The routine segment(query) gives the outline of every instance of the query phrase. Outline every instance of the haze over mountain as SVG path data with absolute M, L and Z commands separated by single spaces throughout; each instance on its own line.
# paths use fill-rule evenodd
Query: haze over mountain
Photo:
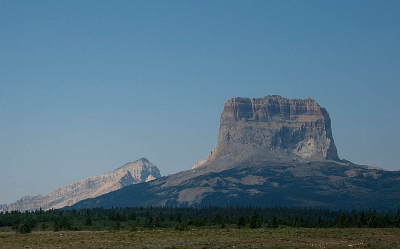
M 155 164 L 165 176 L 185 170 L 207 156 L 217 143 L 219 119 L 225 100 L 239 96 L 259 98 L 269 94 L 276 94 L 289 98 L 305 99 L 310 96 L 329 111 L 339 156 L 360 164 L 377 166 L 392 170 L 400 170 L 400 107 L 400 48 L 399 43 L 400 1 L 289 1 L 233 1 L 142 1 L 69 1 L 0 1 L 0 28 L 1 32 L 0 61 L 1 66 L 0 81 L 0 170 L 0 203 L 11 203 L 25 195 L 44 194 L 92 175 L 107 172 L 127 162 L 145 157 Z
M 18 210 L 22 211 L 29 210 L 39 210 L 40 207 L 45 210 L 53 208 L 60 208 L 68 205 L 72 205 L 78 201 L 99 196 L 119 189 L 126 186 L 143 182 L 147 182 L 155 179 L 161 177 L 159 169 L 145 158 L 140 159 L 126 164 L 110 172 L 89 177 L 83 180 L 57 189 L 52 191 L 46 195 L 26 196 L 15 202 L 8 205 L 0 205 L 0 211 L 7 211 Z
M 338 209 L 369 208 L 384 209 L 397 208 L 400 204 L 400 171 L 393 172 L 373 167 L 356 165 L 348 161 L 339 159 L 333 138 L 329 113 L 313 99 L 288 99 L 278 96 L 267 96 L 259 99 L 235 98 L 226 101 L 222 115 L 217 145 L 206 159 L 196 164 L 192 169 L 161 178 L 151 182 L 129 186 L 102 196 L 81 201 L 71 207 L 76 208 L 153 205 L 168 206 L 240 205 L 318 207 Z

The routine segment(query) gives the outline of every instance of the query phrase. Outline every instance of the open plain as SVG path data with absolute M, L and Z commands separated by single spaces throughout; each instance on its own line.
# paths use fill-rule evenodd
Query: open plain
M 170 229 L 127 231 L 85 231 L 33 232 L 29 234 L 18 234 L 14 232 L 0 232 L 0 248 L 99 248 L 400 248 L 400 228 L 385 228 L 379 229 L 361 228 L 331 229 L 291 228 L 269 229 L 208 229 L 194 229 L 183 231 L 178 231 Z

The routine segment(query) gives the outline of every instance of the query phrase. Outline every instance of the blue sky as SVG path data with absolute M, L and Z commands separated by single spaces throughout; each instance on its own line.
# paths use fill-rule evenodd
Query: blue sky
M 400 117 L 400 1 L 47 1 L 0 1 L 0 203 L 6 204 L 26 195 L 45 194 L 54 189 L 80 180 L 89 176 L 110 171 L 128 162 L 144 157 L 157 165 L 163 176 L 191 168 L 198 161 L 205 158 L 217 142 L 220 115 L 225 101 L 233 97 L 260 97 L 276 94 L 289 98 L 313 98 L 330 112 L 334 137 L 340 157 L 361 164 L 377 166 L 392 170 L 400 170 Z

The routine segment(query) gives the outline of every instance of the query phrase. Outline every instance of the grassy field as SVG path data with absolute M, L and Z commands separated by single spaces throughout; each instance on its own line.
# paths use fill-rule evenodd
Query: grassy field
M 186 231 L 176 231 L 171 229 L 127 231 L 71 231 L 49 232 L 33 232 L 29 234 L 17 234 L 13 232 L 0 232 L 0 248 L 123 248 L 400 248 L 400 229 L 383 228 L 379 229 L 319 229 L 297 228 L 281 228 L 279 229 L 194 229 Z

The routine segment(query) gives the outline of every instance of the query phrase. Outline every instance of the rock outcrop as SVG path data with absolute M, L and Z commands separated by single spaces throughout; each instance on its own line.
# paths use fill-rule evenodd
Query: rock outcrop
M 235 166 L 218 172 L 205 171 L 199 175 L 199 172 L 207 169 L 209 167 L 201 167 L 197 169 L 178 173 L 167 177 L 163 177 L 150 182 L 128 186 L 119 190 L 91 199 L 87 199 L 77 203 L 71 207 L 76 209 L 100 207 L 106 208 L 132 206 L 202 207 L 211 205 L 235 207 L 239 206 L 280 207 L 327 208 L 337 210 L 363 210 L 374 209 L 382 211 L 395 210 L 400 206 L 400 171 L 390 171 L 347 163 L 326 160 L 306 163 L 293 162 L 243 161 Z M 185 177 L 191 173 L 191 177 L 177 183 L 176 179 Z
M 292 161 L 305 162 L 327 160 L 339 161 L 335 144 L 333 139 L 331 127 L 331 121 L 328 112 L 314 100 L 309 98 L 303 100 L 297 99 L 289 99 L 274 95 L 256 99 L 244 98 L 234 98 L 229 100 L 225 103 L 220 125 L 218 143 L 207 158 L 194 166 L 196 168 L 217 159 L 230 159 L 230 162 L 243 160 L 250 156 L 258 155 L 256 156 L 267 158 L 271 161 Z
M 22 211 L 29 210 L 39 210 L 40 207 L 44 210 L 55 208 L 59 208 L 71 205 L 87 198 L 93 198 L 119 189 L 126 186 L 139 183 L 153 180 L 157 178 L 161 177 L 159 169 L 145 158 L 142 158 L 138 160 L 127 164 L 111 172 L 106 173 L 89 177 L 79 182 L 62 187 L 52 191 L 46 195 L 26 196 L 15 202 L 8 205 L 0 205 L 0 211 L 7 211 L 18 210 Z
M 339 160 L 332 135 L 330 118 L 327 111 L 315 101 L 309 98 L 304 100 L 286 99 L 279 96 L 268 96 L 260 99 L 234 98 L 226 102 L 222 113 L 218 143 L 206 160 L 199 163 L 191 170 L 184 171 L 146 183 L 132 185 L 96 198 L 84 200 L 68 208 L 86 208 L 120 206 L 170 206 L 185 207 L 190 206 L 199 207 L 211 205 L 224 206 L 281 206 L 326 208 L 347 210 L 362 209 L 392 210 L 400 207 L 400 171 L 393 172 L 366 166 L 357 165 L 345 160 Z

